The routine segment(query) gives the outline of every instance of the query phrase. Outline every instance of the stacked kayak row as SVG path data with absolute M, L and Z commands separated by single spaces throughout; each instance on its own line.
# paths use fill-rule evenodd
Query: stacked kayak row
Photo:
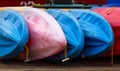
M 26 8 L 20 12 L 13 10 L 4 10 L 0 11 L 0 31 L 1 29 L 0 34 L 0 60 L 6 60 L 4 59 L 14 58 L 16 59 L 29 61 L 30 60 L 37 60 L 42 59 L 56 61 L 60 61 L 62 60 L 63 62 L 67 60 L 76 58 L 77 57 L 93 57 L 98 56 L 103 54 L 111 49 L 114 42 L 114 37 L 113 32 L 111 26 L 113 27 L 114 26 L 109 23 L 112 23 L 106 20 L 109 20 L 101 16 L 101 15 L 90 10 L 77 9 L 73 9 L 65 11 L 58 9 L 49 9 L 45 10 L 33 8 Z M 97 12 L 97 8 L 93 11 Z M 116 36 L 119 37 L 119 35 Z

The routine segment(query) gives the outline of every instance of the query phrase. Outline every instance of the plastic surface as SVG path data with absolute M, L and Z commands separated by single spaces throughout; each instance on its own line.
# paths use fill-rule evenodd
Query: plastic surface
M 120 6 L 120 0 L 106 0 L 106 5 L 111 6 Z
M 24 47 L 28 40 L 28 28 L 26 23 L 24 19 L 21 14 L 16 11 L 12 10 L 4 10 L 0 12 L 0 16 L 1 22 L 0 20 L 1 25 L 0 23 L 1 29 L 3 31 L 0 31 L 1 32 L 0 39 L 0 43 L 1 41 L 0 46 L 0 59 L 7 59 L 15 56 L 21 52 L 22 50 L 23 52 Z
M 69 10 L 69 14 L 70 13 L 78 20 L 80 25 L 81 25 L 82 30 L 84 31 L 85 37 L 85 46 L 83 50 L 82 56 L 84 57 L 88 57 L 97 56 L 107 51 L 108 51 L 108 48 L 109 50 L 112 46 L 114 38 L 113 37 L 113 33 L 110 25 L 109 24 L 103 17 L 96 13 L 89 10 L 82 10 L 74 9 L 76 10 L 72 9 L 74 10 Z
M 49 10 L 45 10 L 54 17 L 58 22 L 62 28 L 62 29 L 64 32 L 65 36 L 67 40 L 67 57 L 71 59 L 74 58 L 80 54 L 81 54 L 81 50 L 83 49 L 84 43 L 84 36 L 83 32 L 80 27 L 77 20 L 74 18 L 75 17 L 70 14 L 70 13 L 62 11 L 63 10 L 57 9 L 47 9 Z M 60 60 L 65 58 L 64 51 L 62 51 L 62 52 L 50 58 L 50 59 L 55 60 Z
M 29 59 L 34 60 L 42 59 L 50 56 L 56 54 L 61 51 L 65 48 L 67 44 L 66 43 L 66 39 L 62 30 L 60 26 L 54 18 L 46 12 L 44 10 L 32 8 L 25 8 L 27 9 L 23 10 L 22 14 L 26 20 L 29 28 L 30 34 L 28 44 L 27 43 L 29 54 Z M 19 57 L 21 59 L 25 59 L 26 57 L 26 52 L 24 52 L 20 54 Z
M 98 5 L 102 4 L 106 4 L 106 0 L 73 0 L 76 2 L 74 3 L 81 4 L 98 4 Z
M 104 17 L 110 24 L 111 25 L 114 32 L 115 40 L 114 46 L 112 47 L 114 47 L 113 50 L 114 54 L 113 52 L 114 56 L 116 56 L 120 55 L 120 23 L 119 25 L 120 21 L 119 18 L 120 20 L 120 15 L 119 17 L 120 13 L 120 8 L 118 7 L 110 7 L 104 8 L 100 7 L 102 8 L 97 8 L 92 11 L 94 11 L 98 13 Z M 111 52 L 109 52 L 104 55 L 105 56 L 111 56 Z M 110 13 L 110 11 L 111 11 L 111 12 Z

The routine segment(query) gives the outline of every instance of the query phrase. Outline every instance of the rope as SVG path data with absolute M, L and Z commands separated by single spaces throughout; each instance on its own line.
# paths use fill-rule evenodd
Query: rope
M 111 64 L 114 64 L 114 47 L 112 47 L 111 50 Z
M 62 62 L 68 61 L 70 59 L 68 58 L 67 57 L 67 47 L 65 47 L 64 52 L 64 60 L 63 58 Z
M 42 6 L 39 4 L 32 4 L 32 6 Z
M 27 45 L 25 46 L 26 54 L 26 58 L 24 62 L 28 62 L 32 60 L 29 59 L 29 51 Z
M 111 15 L 109 14 L 112 13 L 112 11 L 117 7 L 113 7 L 107 10 L 107 15 Z
M 115 63 L 114 62 L 114 47 L 112 47 L 111 50 L 111 64 Z M 110 15 L 112 12 L 116 7 L 113 7 L 107 10 L 107 15 Z

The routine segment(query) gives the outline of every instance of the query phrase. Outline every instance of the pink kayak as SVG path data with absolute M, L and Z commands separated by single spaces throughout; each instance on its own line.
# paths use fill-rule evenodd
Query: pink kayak
M 114 51 L 113 55 L 116 56 L 120 55 L 120 8 L 118 7 L 109 7 L 105 8 L 98 8 L 94 9 L 94 11 L 100 14 L 106 19 L 107 19 L 107 20 L 110 24 L 111 25 L 114 32 L 115 39 L 113 49 L 113 53 Z M 110 51 L 103 56 L 111 56 L 111 52 Z
M 42 59 L 53 55 L 58 53 L 63 50 L 66 46 L 67 44 L 65 36 L 60 26 L 56 20 L 50 15 L 43 10 L 32 8 L 25 8 L 27 9 L 23 10 L 22 14 L 26 20 L 28 25 L 29 31 L 30 32 L 28 44 L 27 43 L 29 54 L 29 59 L 34 60 Z M 26 50 L 20 54 L 19 57 L 19 58 L 23 60 L 24 59 L 26 58 Z

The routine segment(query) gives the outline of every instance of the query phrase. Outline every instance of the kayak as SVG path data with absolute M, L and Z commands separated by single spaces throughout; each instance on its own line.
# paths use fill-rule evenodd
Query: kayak
M 67 42 L 66 53 L 65 51 L 64 53 L 65 49 L 61 52 L 55 55 L 48 58 L 48 60 L 50 60 L 59 61 L 63 59 L 63 60 L 67 58 L 71 59 L 75 58 L 79 55 L 80 55 L 84 45 L 84 34 L 80 27 L 79 28 L 79 23 L 78 22 L 74 17 L 73 15 L 68 12 L 63 11 L 59 9 L 49 9 L 45 11 L 47 12 L 55 18 L 60 26 L 61 26 L 66 38 Z
M 27 22 L 29 30 L 30 35 L 29 36 L 29 40 L 27 44 L 28 50 L 27 48 L 27 54 L 26 52 L 26 50 L 24 50 L 19 56 L 18 55 L 19 59 L 24 60 L 27 58 L 25 57 L 29 58 L 31 60 L 37 60 L 45 58 L 53 55 L 58 53 L 63 50 L 66 46 L 67 44 L 65 36 L 60 26 L 56 20 L 50 15 L 48 13 L 41 9 L 29 8 L 27 8 L 23 10 L 22 13 L 22 14 Z M 26 54 L 28 55 L 26 57 Z
M 106 0 L 106 5 L 109 6 L 120 6 L 120 0 Z
M 0 27 L 1 31 L 0 32 L 1 36 L 0 34 L 0 43 L 1 41 L 0 46 L 0 59 L 2 60 L 11 58 L 17 55 L 21 52 L 23 51 L 24 47 L 26 44 L 28 40 L 28 34 L 29 36 L 28 28 L 26 22 L 23 17 L 20 13 L 14 10 L 2 10 L 0 13 L 0 21 L 1 19 L 0 24 L 1 22 Z
M 84 58 L 85 57 L 93 57 L 98 56 L 102 54 L 110 49 L 111 49 L 112 45 L 114 40 L 113 33 L 111 26 L 109 24 L 103 17 L 96 13 L 89 10 L 71 9 L 73 10 L 69 10 L 68 12 L 72 14 L 78 21 L 81 27 L 84 32 L 85 40 L 85 45 L 83 51 L 82 49 L 82 54 L 80 55 Z
M 106 0 L 74 0 L 76 4 L 106 4 Z
M 119 53 L 120 49 L 120 44 L 119 46 L 120 40 L 120 31 L 119 33 L 120 27 L 120 23 L 119 25 L 120 21 L 119 18 L 120 18 L 119 14 L 120 16 L 120 8 L 118 7 L 108 7 L 104 8 L 106 7 L 102 8 L 103 7 L 94 9 L 92 10 L 98 13 L 106 19 L 112 27 L 112 28 L 114 32 L 115 39 L 113 47 L 113 55 L 116 56 L 120 55 L 120 51 Z M 110 51 L 106 53 L 105 54 L 104 56 L 111 56 L 111 52 Z

